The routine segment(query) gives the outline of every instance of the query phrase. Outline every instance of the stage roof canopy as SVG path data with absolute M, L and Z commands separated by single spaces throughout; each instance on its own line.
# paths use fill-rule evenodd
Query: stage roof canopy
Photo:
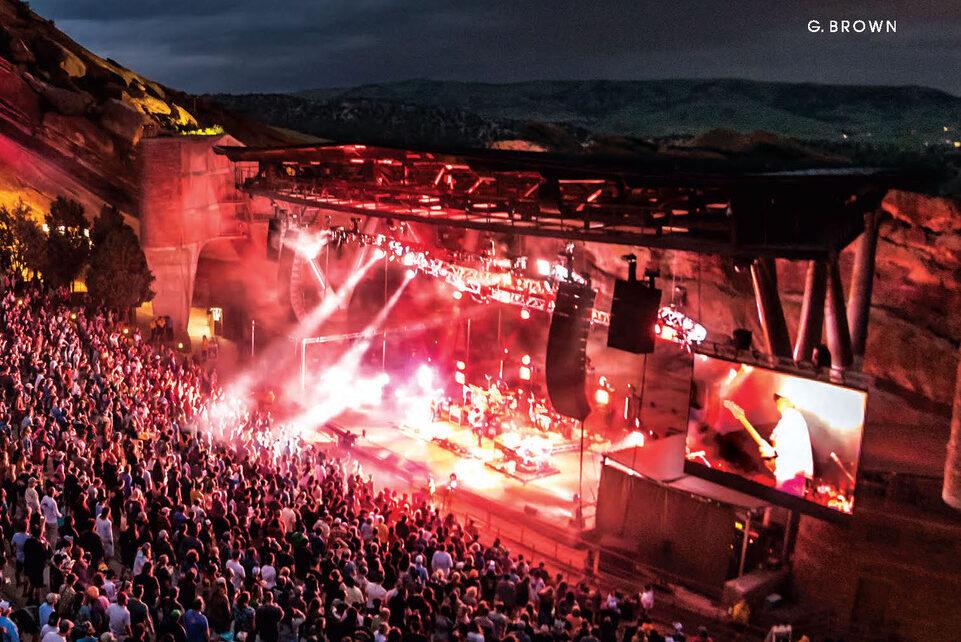
M 820 258 L 844 248 L 864 230 L 864 214 L 877 208 L 888 189 L 910 186 L 915 178 L 893 170 L 795 162 L 779 162 L 658 154 L 619 156 L 572 155 L 483 149 L 404 149 L 335 143 L 272 148 L 220 147 L 216 150 L 238 164 L 238 186 L 250 194 L 263 196 L 280 203 L 358 215 L 506 233 L 670 249 L 746 257 Z

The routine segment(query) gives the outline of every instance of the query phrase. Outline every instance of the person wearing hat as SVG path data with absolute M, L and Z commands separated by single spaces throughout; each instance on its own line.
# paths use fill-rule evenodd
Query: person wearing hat
M 0 637 L 2 637 L 2 642 L 20 642 L 19 630 L 16 624 L 9 618 L 12 610 L 9 602 L 5 600 L 0 600 Z

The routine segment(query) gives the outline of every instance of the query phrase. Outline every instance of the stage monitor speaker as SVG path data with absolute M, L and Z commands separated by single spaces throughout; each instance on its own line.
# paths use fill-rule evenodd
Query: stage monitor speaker
M 616 280 L 614 288 L 610 323 L 607 346 L 636 354 L 646 354 L 654 351 L 655 331 L 661 299 L 661 291 L 650 286 L 646 281 L 630 280 Z
M 589 285 L 562 281 L 558 285 L 557 294 L 549 331 L 546 359 L 545 376 L 549 398 L 555 410 L 562 415 L 583 421 L 591 412 L 585 389 L 586 379 L 586 348 L 594 300 L 596 293 Z
M 750 350 L 751 348 L 753 338 L 752 331 L 744 328 L 735 328 L 732 333 L 732 340 L 735 350 L 742 351 Z
M 275 217 L 268 220 L 266 255 L 268 260 L 276 261 L 280 257 L 283 242 L 282 237 L 282 227 L 283 223 L 281 219 Z

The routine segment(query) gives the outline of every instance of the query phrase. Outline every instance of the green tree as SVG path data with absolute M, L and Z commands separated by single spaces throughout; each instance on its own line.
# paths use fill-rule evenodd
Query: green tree
M 36 220 L 30 207 L 21 200 L 13 207 L 0 206 L 0 266 L 4 269 L 13 269 L 20 272 L 21 276 L 32 279 L 39 277 L 46 267 L 46 237 Z
M 102 243 L 111 232 L 126 226 L 123 216 L 115 206 L 105 204 L 102 208 L 98 217 L 94 219 L 90 232 L 90 240 L 93 247 L 95 248 Z
M 135 233 L 131 227 L 123 223 L 118 227 L 113 229 L 95 245 L 90 260 L 90 266 L 87 278 L 88 291 L 92 300 L 107 308 L 126 312 L 146 301 L 152 300 L 153 294 L 150 287 L 154 278 L 148 267 L 145 256 Z
M 84 215 L 84 207 L 78 202 L 59 195 L 52 204 L 45 220 L 48 229 L 47 250 L 47 269 L 45 273 L 45 280 L 55 287 L 68 286 L 78 277 L 86 264 L 90 254 L 90 244 L 88 223 Z

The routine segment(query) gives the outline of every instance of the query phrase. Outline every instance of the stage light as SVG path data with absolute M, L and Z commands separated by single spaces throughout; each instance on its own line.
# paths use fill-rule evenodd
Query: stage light
M 70 318 L 75 321 L 77 318 L 77 317 L 76 313 L 71 313 Z M 19 301 L 18 302 L 19 304 Z
M 610 393 L 607 389 L 603 388 L 598 388 L 595 393 L 594 397 L 596 402 L 601 405 L 607 405 L 610 401 Z
M 416 260 L 415 254 L 412 252 L 407 252 L 403 257 L 402 261 L 404 265 L 409 267 L 414 265 Z
M 129 329 L 125 327 L 122 329 L 122 333 L 125 335 L 128 335 L 129 333 Z
M 183 350 L 184 348 L 184 343 L 182 342 L 178 342 L 177 346 L 179 350 Z
M 465 385 L 466 381 L 465 375 L 463 371 L 457 371 L 455 374 L 455 382 L 461 385 Z
M 433 389 L 434 374 L 433 370 L 425 364 L 421 364 L 416 371 L 416 379 L 419 386 L 425 391 Z
M 412 269 L 408 269 L 406 272 L 406 278 L 409 279 L 413 279 L 416 275 L 417 274 L 416 270 Z
M 456 363 L 456 368 L 461 371 L 465 370 L 466 366 L 466 363 L 462 360 L 458 360 Z
M 520 312 L 520 315 L 521 319 L 525 320 L 530 319 L 531 314 L 527 308 L 522 308 Z
M 460 290 L 456 290 L 452 293 L 452 297 L 456 300 L 461 300 L 463 296 L 463 294 Z
M 386 256 L 386 252 L 381 248 L 377 247 L 374 251 L 374 255 L 375 259 L 382 259 Z
M 549 276 L 551 273 L 551 265 L 549 261 L 545 259 L 537 259 L 536 264 L 537 271 L 539 275 L 545 276 Z
M 526 381 L 530 381 L 532 376 L 532 372 L 530 367 L 526 366 L 521 366 L 519 370 L 519 375 L 520 379 Z
M 523 365 L 530 365 L 531 361 L 531 358 L 529 354 L 526 354 L 522 356 L 521 361 Z

